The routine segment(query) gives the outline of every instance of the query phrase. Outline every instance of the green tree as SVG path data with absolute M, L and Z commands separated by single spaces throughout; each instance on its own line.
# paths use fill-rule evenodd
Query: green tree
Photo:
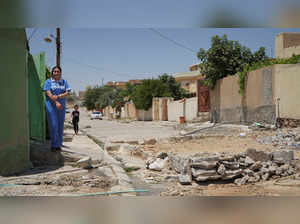
M 135 94 L 133 97 L 133 102 L 135 105 L 137 109 L 139 109 L 148 110 L 152 105 L 152 99 L 155 97 L 172 97 L 176 100 L 181 99 L 186 96 L 185 90 L 181 88 L 179 83 L 176 83 L 176 80 L 171 76 L 166 75 L 168 74 L 163 74 L 161 77 L 160 75 L 158 79 L 151 79 L 143 80 L 142 84 L 137 86 L 135 90 Z
M 172 76 L 170 76 L 166 73 L 162 74 L 164 75 L 159 76 L 159 80 L 163 82 L 166 86 L 167 90 L 167 92 L 169 92 L 171 96 L 172 97 L 176 100 L 182 99 L 183 98 L 187 96 L 186 90 L 180 87 L 180 83 L 176 82 L 175 78 Z
M 205 76 L 204 83 L 208 86 L 212 88 L 215 86 L 217 80 L 225 77 L 229 75 L 234 75 L 238 72 L 241 72 L 245 66 L 251 65 L 260 61 L 264 61 L 268 59 L 265 52 L 265 48 L 261 47 L 257 52 L 252 53 L 250 49 L 242 45 L 237 41 L 228 40 L 225 34 L 222 38 L 217 35 L 212 38 L 211 42 L 211 46 L 207 51 L 201 48 L 197 54 L 198 58 L 201 62 L 199 66 L 202 74 Z

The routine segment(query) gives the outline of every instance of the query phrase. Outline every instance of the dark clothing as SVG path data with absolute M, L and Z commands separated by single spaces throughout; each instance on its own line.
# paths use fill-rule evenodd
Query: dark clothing
M 78 111 L 73 111 L 72 114 L 72 118 L 73 116 L 72 121 L 74 129 L 74 131 L 77 135 L 79 128 L 78 124 L 79 122 L 79 118 L 80 112 Z
M 74 131 L 77 135 L 78 134 L 79 126 L 78 127 L 78 122 L 74 121 L 73 122 Z
M 73 111 L 72 114 L 73 119 L 71 120 L 74 120 L 78 122 L 79 122 L 79 120 L 80 112 L 78 111 Z

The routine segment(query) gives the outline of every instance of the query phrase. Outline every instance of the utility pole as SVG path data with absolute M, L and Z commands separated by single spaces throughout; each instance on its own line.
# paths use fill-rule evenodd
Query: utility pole
M 61 40 L 60 32 L 60 28 L 56 28 L 56 46 L 57 50 L 56 55 L 56 65 L 59 66 L 61 65 Z

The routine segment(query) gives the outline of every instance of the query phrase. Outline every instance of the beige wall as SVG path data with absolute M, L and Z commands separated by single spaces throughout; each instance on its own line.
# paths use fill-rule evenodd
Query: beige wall
M 189 93 L 196 93 L 197 91 L 197 80 L 180 80 L 176 81 L 179 82 L 182 88 L 183 88 Z
M 137 119 L 140 121 L 150 121 L 154 120 L 152 118 L 152 108 L 150 108 L 150 109 L 146 111 L 144 110 L 137 110 Z
M 196 117 L 197 119 L 198 109 L 198 99 L 197 97 L 193 97 L 193 98 L 186 99 L 185 106 L 185 120 L 187 121 L 191 121 L 195 119 Z
M 276 58 L 286 58 L 290 57 L 294 54 L 300 54 L 300 33 L 280 33 L 280 34 L 276 36 L 275 43 Z
M 243 96 L 239 94 L 238 75 L 230 76 L 218 81 L 216 87 L 210 91 L 211 109 L 211 116 L 214 121 L 229 122 L 243 122 L 264 121 L 269 122 L 275 119 L 275 114 L 273 100 L 273 88 L 272 84 L 273 76 L 272 78 L 273 67 L 267 67 L 262 69 L 256 70 L 249 73 L 247 78 L 245 91 Z
M 267 88 L 270 87 L 272 88 L 272 76 L 270 73 L 269 77 L 271 78 L 268 83 L 264 75 L 265 73 L 270 72 L 272 73 L 272 67 L 268 67 L 260 69 L 250 72 L 247 78 L 247 84 L 245 92 L 245 104 L 248 108 L 253 109 L 260 106 L 268 105 L 272 104 L 272 100 L 271 98 L 271 102 L 267 100 L 267 93 L 264 93 Z M 273 92 L 269 89 L 269 93 Z
M 168 120 L 171 121 L 175 121 L 179 122 L 179 118 L 180 116 L 184 116 L 184 104 L 180 101 L 182 100 L 175 101 L 169 100 L 167 106 L 168 104 Z
M 240 94 L 238 92 L 239 87 L 237 82 L 238 78 L 237 76 L 230 76 L 218 81 L 220 94 L 219 93 L 220 101 L 219 99 L 220 107 L 220 108 L 224 109 L 228 109 L 233 107 L 237 107 L 241 106 L 242 98 Z
M 197 118 L 198 110 L 198 101 L 197 97 L 193 97 L 193 98 L 186 99 L 185 103 L 181 100 L 175 101 L 169 100 L 167 106 L 168 104 L 168 120 L 171 121 L 175 121 L 179 122 L 179 117 L 181 116 L 185 116 L 185 120 L 187 121 L 191 121 Z
M 168 97 L 155 97 L 157 98 L 153 98 L 152 107 L 152 117 L 154 121 L 159 121 L 168 120 L 168 105 L 167 107 L 168 101 L 172 100 L 172 98 Z
M 211 98 L 211 113 L 219 121 L 237 122 L 242 121 L 250 122 L 257 121 L 262 121 L 273 122 L 276 117 L 287 118 L 300 119 L 300 64 L 294 65 L 274 65 L 250 72 L 247 77 L 246 88 L 244 93 L 244 97 L 238 94 L 239 87 L 237 83 L 238 77 L 236 76 L 230 76 L 218 81 L 216 87 L 210 92 Z M 279 113 L 278 115 L 277 98 L 280 98 L 279 105 Z
M 129 119 L 136 119 L 137 117 L 136 112 L 137 114 L 135 106 L 132 102 L 129 102 L 125 104 L 124 107 L 124 111 L 122 113 L 122 118 Z
M 275 65 L 274 68 L 275 72 L 274 73 L 274 95 L 273 99 L 276 104 L 276 114 L 278 117 L 277 104 L 277 98 L 280 98 L 279 105 L 279 116 L 282 118 L 287 118 L 300 119 L 300 65 Z

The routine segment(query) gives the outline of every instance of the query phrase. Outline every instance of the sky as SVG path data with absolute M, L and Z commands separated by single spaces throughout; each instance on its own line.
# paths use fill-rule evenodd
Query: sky
M 268 55 L 275 56 L 275 36 L 281 32 L 300 32 L 300 29 L 246 28 L 241 29 L 233 28 L 226 29 L 206 28 L 155 28 L 155 30 L 172 40 L 165 39 L 152 30 L 144 28 L 62 28 L 61 32 L 62 40 L 62 54 L 61 63 L 63 71 L 63 78 L 67 80 L 74 91 L 84 90 L 89 85 L 101 85 L 103 80 L 104 84 L 110 81 L 126 81 L 132 79 L 140 79 L 156 77 L 165 73 L 171 75 L 178 72 L 185 72 L 189 70 L 189 66 L 199 62 L 196 52 L 201 48 L 208 49 L 210 46 L 212 36 L 226 34 L 228 39 L 235 40 L 255 51 L 264 46 Z M 56 61 L 56 51 L 55 40 L 51 43 L 46 43 L 43 39 L 51 34 L 56 35 L 55 28 L 31 28 L 26 30 L 29 41 L 30 50 L 31 54 L 36 54 L 42 51 L 46 52 L 46 64 L 51 67 L 55 65 Z M 175 41 L 181 45 L 178 45 L 171 41 Z

